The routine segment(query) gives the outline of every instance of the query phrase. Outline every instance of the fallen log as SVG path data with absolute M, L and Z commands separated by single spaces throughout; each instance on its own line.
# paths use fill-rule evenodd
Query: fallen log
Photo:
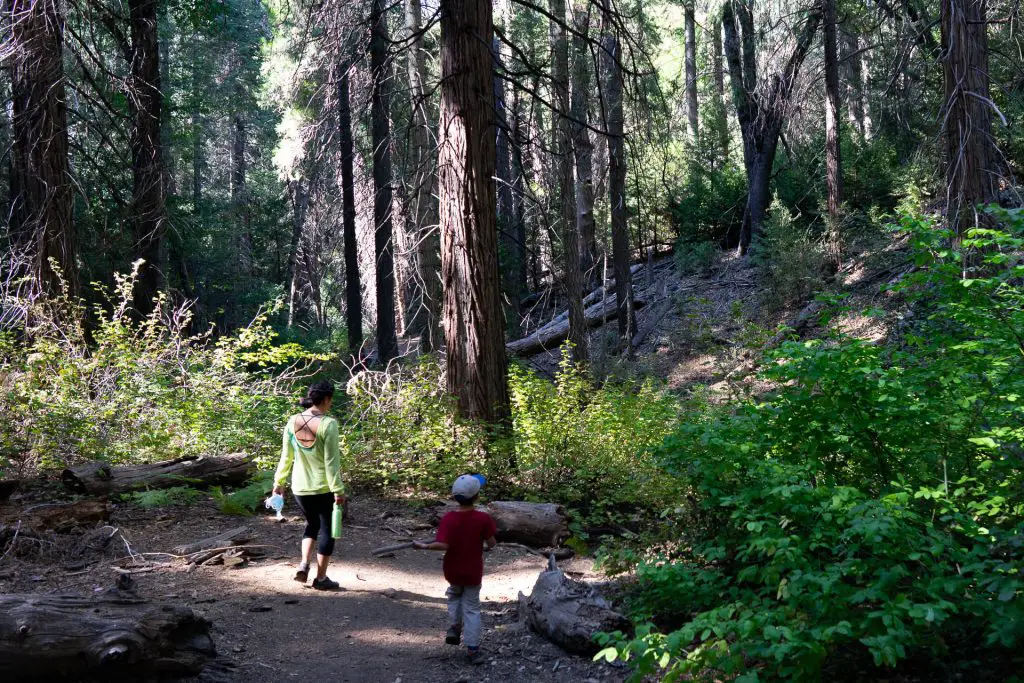
M 81 526 L 91 526 L 97 522 L 109 520 L 112 508 L 106 499 L 87 499 L 71 503 L 38 505 L 23 510 L 21 516 L 29 526 L 42 530 L 51 530 L 62 532 Z
M 556 547 L 569 535 L 567 515 L 561 506 L 550 503 L 535 503 L 520 501 L 495 501 L 477 508 L 492 516 L 498 529 L 497 538 L 499 542 L 521 543 L 533 547 Z M 436 512 L 436 522 L 445 513 L 458 507 L 454 502 L 448 502 Z
M 547 571 L 540 573 L 530 596 L 519 593 L 519 610 L 520 620 L 526 623 L 535 632 L 568 652 L 587 655 L 595 654 L 599 648 L 593 639 L 594 634 L 601 632 L 624 631 L 629 628 L 629 621 L 621 614 L 613 609 L 606 599 L 591 585 L 570 579 L 551 560 Z
M 192 555 L 207 550 L 218 548 L 228 548 L 238 545 L 242 545 L 252 539 L 252 530 L 247 526 L 239 526 L 225 531 L 219 534 L 194 542 L 180 545 L 173 548 L 172 553 L 179 555 Z
M 238 485 L 244 483 L 254 471 L 254 463 L 244 452 L 218 456 L 185 457 L 159 463 L 114 467 L 102 462 L 94 462 L 63 470 L 61 477 L 64 485 L 72 491 L 97 495 L 120 493 L 140 489 L 160 489 L 184 484 L 208 486 L 215 485 Z
M 528 356 L 545 351 L 558 348 L 568 337 L 569 331 L 569 321 L 565 319 L 557 319 L 528 336 L 508 343 L 506 347 L 509 352 L 519 356 Z M 618 309 L 614 297 L 604 302 L 600 302 L 589 307 L 585 311 L 585 323 L 588 328 L 600 326 L 611 320 L 615 320 L 618 314 Z M 647 296 L 639 294 L 634 296 L 634 307 L 640 310 L 647 302 Z
M 659 325 L 664 317 L 670 309 L 672 304 L 672 300 L 666 298 L 649 316 L 647 320 L 639 329 L 632 339 L 631 346 L 635 348 L 639 347 L 645 340 Z
M 145 680 L 198 675 L 216 653 L 210 634 L 210 622 L 198 616 L 189 608 L 175 605 L 151 603 L 144 600 L 115 593 L 92 597 L 68 595 L 0 595 L 0 665 L 5 681 L 52 680 Z

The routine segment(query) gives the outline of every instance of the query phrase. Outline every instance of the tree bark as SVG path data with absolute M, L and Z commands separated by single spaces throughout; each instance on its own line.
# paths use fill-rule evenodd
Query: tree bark
M 198 616 L 189 608 L 177 605 L 153 603 L 127 595 L 117 594 L 84 597 L 69 595 L 11 595 L 0 595 L 0 662 L 6 680 L 93 680 L 116 681 L 160 680 L 198 675 L 216 654 L 210 634 L 210 622 Z
M 51 294 L 60 294 L 62 278 L 71 296 L 78 294 L 78 278 L 68 155 L 67 111 L 63 61 L 64 18 L 58 0 L 10 0 L 7 9 L 11 44 L 14 48 L 10 65 L 12 103 L 11 196 L 10 232 L 12 241 L 31 260 L 30 275 L 36 287 Z M 58 276 L 53 266 L 61 271 L 62 277 Z
M 568 320 L 561 319 L 542 328 L 527 337 L 507 343 L 507 348 L 510 353 L 522 357 L 530 356 L 545 351 L 557 349 L 568 337 L 570 328 Z M 609 321 L 618 317 L 620 309 L 614 301 L 599 301 L 586 309 L 584 315 L 584 324 L 588 329 L 602 325 Z M 629 309 L 635 312 L 646 304 L 646 299 L 640 295 L 631 302 Z
M 395 285 L 392 204 L 393 200 L 390 137 L 390 120 L 392 68 L 388 55 L 389 36 L 386 13 L 387 3 L 383 0 L 373 0 L 371 15 L 370 63 L 373 83 L 371 105 L 371 134 L 373 149 L 373 165 L 375 244 L 378 362 L 386 364 L 399 355 L 395 321 Z
M 610 18 L 606 15 L 602 49 L 602 63 L 605 79 L 604 93 L 605 101 L 605 129 L 608 134 L 607 142 L 609 162 L 608 179 L 613 257 L 613 268 L 616 284 L 615 294 L 619 336 L 623 344 L 628 347 L 636 330 L 636 316 L 633 304 L 632 277 L 630 271 L 630 239 L 627 221 L 626 192 L 626 178 L 623 101 L 623 78 L 620 62 L 619 42 Z
M 942 48 L 945 90 L 945 100 L 943 112 L 947 193 L 947 217 L 950 226 L 958 236 L 980 223 L 978 205 L 992 202 L 997 196 L 1000 173 L 997 167 L 997 153 L 992 133 L 992 119 L 988 63 L 987 0 L 941 0 Z
M 685 78 L 685 86 L 687 105 L 688 128 L 691 141 L 696 146 L 698 139 L 698 129 L 699 121 L 697 89 L 696 48 L 695 23 L 695 15 L 694 0 L 685 0 L 684 5 L 684 24 L 685 38 L 684 42 Z
M 505 304 L 505 316 L 506 328 L 511 336 L 519 336 L 519 311 L 523 289 L 519 288 L 518 280 L 520 249 L 517 243 L 516 221 L 513 191 L 511 147 L 509 118 L 506 101 L 502 60 L 499 41 L 495 38 L 491 43 L 494 56 L 494 91 L 497 122 L 496 141 L 497 205 L 497 222 L 499 234 L 499 263 L 502 275 L 502 286 Z
M 461 415 L 490 422 L 504 421 L 508 414 L 508 390 L 502 320 L 497 246 L 495 174 L 496 159 L 491 44 L 494 35 L 490 0 L 441 0 L 441 117 L 439 129 L 439 177 L 442 248 L 443 317 L 447 350 L 447 391 L 456 397 Z
M 722 29 L 721 16 L 716 16 L 711 26 L 712 56 L 712 66 L 714 85 L 714 105 L 717 113 L 716 122 L 723 161 L 728 159 L 730 147 L 729 121 L 725 101 L 725 85 L 722 40 Z
M 574 8 L 573 17 L 575 32 L 573 36 L 573 76 L 571 103 L 571 117 L 572 141 L 576 172 L 576 218 L 577 232 L 581 241 L 581 257 L 580 268 L 584 276 L 584 284 L 589 287 L 597 280 L 596 266 L 597 250 L 596 238 L 595 195 L 593 173 L 593 161 L 594 149 L 589 130 L 585 124 L 590 121 L 588 103 L 591 99 L 593 60 L 590 49 L 589 32 L 590 20 L 588 4 L 580 3 Z
M 565 25 L 566 15 L 566 0 L 549 0 L 549 11 L 553 18 L 549 20 L 549 34 L 551 53 L 551 82 L 553 103 L 557 111 L 552 113 L 552 153 L 556 176 L 557 217 L 563 252 L 563 282 L 570 312 L 569 321 L 570 329 L 569 340 L 572 345 L 572 359 L 577 362 L 585 362 L 588 358 L 587 335 L 582 302 L 583 276 L 580 269 L 580 235 L 576 224 L 575 195 L 573 180 L 572 128 L 569 116 L 570 108 L 568 44 Z
M 833 269 L 838 270 L 841 265 L 842 255 L 842 240 L 840 232 L 840 215 L 843 198 L 840 117 L 840 92 L 837 29 L 836 0 L 821 0 L 822 11 L 825 85 L 826 168 L 827 207 L 829 216 L 826 250 Z
M 247 187 L 247 126 L 244 114 L 236 112 L 232 119 L 231 191 L 232 211 L 236 220 L 238 260 L 241 276 L 251 276 L 253 267 L 252 237 L 250 233 L 249 206 Z
M 291 328 L 302 305 L 300 294 L 302 282 L 299 254 L 301 247 L 303 230 L 308 204 L 308 192 L 303 181 L 300 179 L 288 181 L 288 189 L 292 207 L 292 232 L 289 250 L 285 282 L 288 289 L 288 313 L 287 326 Z
M 130 22 L 131 50 L 129 107 L 133 125 L 131 140 L 133 185 L 133 234 L 135 257 L 144 261 L 140 268 L 134 292 L 134 308 L 139 315 L 146 316 L 154 310 L 155 298 L 165 285 L 162 256 L 166 219 L 161 138 L 162 98 L 160 75 L 157 21 L 158 0 L 128 0 Z
M 519 501 L 495 501 L 478 508 L 494 519 L 497 529 L 496 538 L 501 542 L 513 542 L 535 547 L 556 547 L 569 535 L 568 518 L 562 506 L 551 503 L 538 503 Z M 447 503 L 435 512 L 435 523 L 447 512 L 456 509 L 455 503 Z
M 746 253 L 753 239 L 760 234 L 770 201 L 770 185 L 771 173 L 782 127 L 791 104 L 792 92 L 798 72 L 807 55 L 821 19 L 820 11 L 812 11 L 797 34 L 796 43 L 780 72 L 774 74 L 764 82 L 757 82 L 756 61 L 747 54 L 753 52 L 753 22 L 751 8 L 742 0 L 734 0 L 723 5 L 724 47 L 729 68 L 734 100 L 743 139 L 744 159 L 748 184 L 748 198 L 739 240 L 740 253 Z M 737 34 L 736 14 L 743 29 L 742 49 Z
M 540 574 L 530 596 L 519 593 L 519 608 L 521 617 L 535 632 L 568 652 L 584 655 L 594 655 L 600 648 L 593 638 L 595 633 L 622 631 L 629 629 L 629 620 L 612 608 L 610 603 L 600 595 L 592 585 L 568 578 L 552 561 L 548 569 Z
M 441 297 L 440 287 L 439 238 L 437 226 L 437 207 L 434 194 L 436 182 L 436 160 L 434 148 L 430 140 L 431 132 L 430 109 L 426 87 L 426 54 L 423 37 L 421 0 L 405 0 L 405 33 L 409 40 L 407 66 L 412 111 L 410 134 L 411 163 L 413 174 L 408 215 L 412 228 L 410 233 L 415 241 L 415 292 L 409 303 L 406 324 L 407 334 L 419 336 L 421 352 L 428 353 L 441 345 L 439 325 Z
M 93 462 L 64 470 L 60 476 L 65 487 L 73 491 L 95 495 L 104 495 L 142 489 L 159 489 L 182 485 L 182 481 L 192 481 L 197 484 L 208 485 L 235 485 L 244 483 L 255 470 L 254 462 L 244 453 L 219 456 L 210 456 L 183 458 L 157 463 L 116 467 L 100 462 Z
M 342 213 L 346 293 L 346 323 L 349 349 L 351 353 L 356 353 L 362 344 L 362 298 L 359 272 L 358 245 L 356 231 L 356 214 L 353 165 L 354 153 L 349 92 L 349 64 L 343 64 L 338 68 L 337 89 L 337 101 L 339 129 L 340 175 L 342 202 Z

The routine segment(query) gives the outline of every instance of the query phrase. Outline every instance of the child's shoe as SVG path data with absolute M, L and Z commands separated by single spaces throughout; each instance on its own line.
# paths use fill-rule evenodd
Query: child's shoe
M 481 665 L 485 663 L 486 659 L 482 652 L 477 648 L 468 648 L 468 663 L 474 665 Z
M 461 638 L 461 629 L 457 625 L 453 625 L 447 630 L 445 638 L 446 644 L 453 645 L 459 645 Z

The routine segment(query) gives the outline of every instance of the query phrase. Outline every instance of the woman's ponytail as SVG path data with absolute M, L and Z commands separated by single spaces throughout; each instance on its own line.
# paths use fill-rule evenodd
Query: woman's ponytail
M 306 409 L 322 404 L 327 399 L 333 397 L 334 393 L 334 387 L 332 382 L 328 381 L 321 381 L 310 386 L 305 397 L 300 400 L 300 406 Z

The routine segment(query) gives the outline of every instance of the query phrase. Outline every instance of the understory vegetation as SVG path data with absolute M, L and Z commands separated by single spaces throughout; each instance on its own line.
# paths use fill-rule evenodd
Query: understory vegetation
M 692 675 L 741 680 L 861 680 L 891 673 L 933 680 L 1005 680 L 1019 672 L 1024 623 L 1022 544 L 1024 540 L 1024 490 L 1021 475 L 1024 434 L 1024 217 L 1020 211 L 992 210 L 987 228 L 972 231 L 959 248 L 949 248 L 952 236 L 930 221 L 907 216 L 900 226 L 912 239 L 917 269 L 894 287 L 911 303 L 908 316 L 888 344 L 875 344 L 837 334 L 825 339 L 786 343 L 770 355 L 760 377 L 778 388 L 768 395 L 688 414 L 658 451 L 658 461 L 689 493 L 665 516 L 673 525 L 640 542 L 641 555 L 625 550 L 609 555 L 609 565 L 637 569 L 631 605 L 638 623 L 635 636 L 605 635 L 603 658 L 628 660 L 639 676 L 656 672 L 669 681 Z

